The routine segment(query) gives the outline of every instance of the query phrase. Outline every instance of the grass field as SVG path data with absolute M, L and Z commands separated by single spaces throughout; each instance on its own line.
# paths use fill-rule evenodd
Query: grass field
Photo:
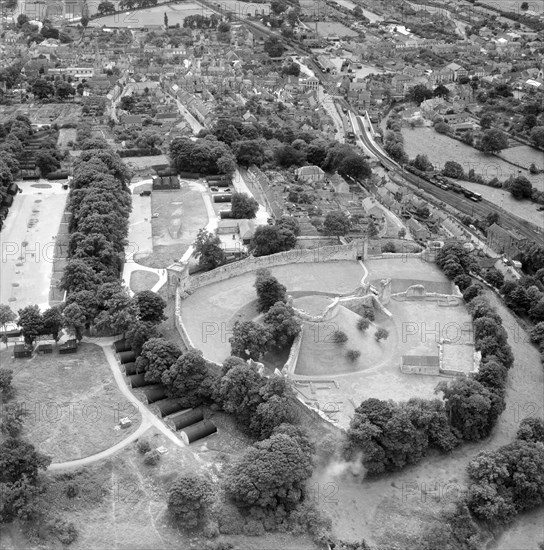
M 29 413 L 25 421 L 23 436 L 29 439 L 42 452 L 52 457 L 53 462 L 61 462 L 89 456 L 105 449 L 122 440 L 139 426 L 139 413 L 131 410 L 131 416 L 134 420 L 132 426 L 123 430 L 116 428 L 120 418 L 126 415 L 126 401 L 118 389 L 101 348 L 92 344 L 81 344 L 77 354 L 59 355 L 55 349 L 52 355 L 36 355 L 29 359 L 12 359 L 12 348 L 0 352 L 1 365 L 14 371 L 13 385 L 16 391 L 13 401 L 21 405 Z
M 330 35 L 336 35 L 340 37 L 346 37 L 357 36 L 358 34 L 357 32 L 350 29 L 341 23 L 328 21 L 329 22 L 317 22 L 317 31 L 319 35 L 326 37 Z
M 29 117 L 32 123 L 43 124 L 51 124 L 55 123 L 59 125 L 70 123 L 77 124 L 81 118 L 81 106 L 74 103 L 50 104 L 27 104 L 7 106 L 5 105 L 0 106 L 0 119 L 11 118 L 21 114 Z
M 135 254 L 135 260 L 142 265 L 155 268 L 165 268 L 181 258 L 196 237 L 199 230 L 207 225 L 208 219 L 207 213 L 200 189 L 197 184 L 183 182 L 181 190 L 163 191 L 154 191 L 151 196 L 151 211 L 159 216 L 151 220 L 153 250 L 152 254 Z
M 155 273 L 149 271 L 141 270 L 131 272 L 130 285 L 130 289 L 135 293 L 146 290 L 151 290 L 158 281 L 160 277 Z
M 212 12 L 208 9 L 196 3 L 185 3 L 181 4 L 171 4 L 167 6 L 158 6 L 150 9 L 140 10 L 107 16 L 94 19 L 89 23 L 89 26 L 100 27 L 104 26 L 109 27 L 134 28 L 139 28 L 148 25 L 164 25 L 164 15 L 168 15 L 169 25 L 175 25 L 179 23 L 182 27 L 185 18 L 192 15 L 198 15 L 209 16 Z

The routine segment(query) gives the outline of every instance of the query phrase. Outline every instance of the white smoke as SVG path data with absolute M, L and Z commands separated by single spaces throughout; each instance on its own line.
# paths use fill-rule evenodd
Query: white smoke
M 325 480 L 332 480 L 343 476 L 347 474 L 351 475 L 351 476 L 364 478 L 366 474 L 366 471 L 362 464 L 362 454 L 358 454 L 350 461 L 341 460 L 334 458 L 324 467 L 321 477 Z

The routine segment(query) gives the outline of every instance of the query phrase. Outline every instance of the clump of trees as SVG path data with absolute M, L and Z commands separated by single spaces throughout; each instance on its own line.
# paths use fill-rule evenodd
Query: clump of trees
M 251 249 L 255 257 L 273 254 L 293 249 L 296 245 L 297 237 L 300 233 L 300 228 L 296 219 L 288 217 L 282 217 L 273 225 L 261 225 L 256 228 L 251 244 Z
M 170 145 L 170 154 L 173 166 L 179 172 L 190 172 L 210 174 L 223 174 L 230 175 L 235 172 L 236 164 L 235 158 L 229 146 L 225 143 L 211 136 L 206 137 L 195 141 L 187 138 L 177 138 L 172 141 Z

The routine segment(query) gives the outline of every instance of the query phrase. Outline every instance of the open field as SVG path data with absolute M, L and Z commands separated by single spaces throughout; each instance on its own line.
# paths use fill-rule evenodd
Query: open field
M 38 506 L 45 514 L 47 520 L 60 517 L 75 524 L 79 537 L 69 546 L 74 550 L 104 550 L 111 547 L 120 550 L 182 549 L 187 550 L 202 550 L 207 542 L 204 537 L 185 533 L 170 518 L 167 511 L 167 493 L 173 481 L 181 474 L 199 472 L 217 482 L 221 466 L 247 447 L 247 442 L 237 437 L 231 438 L 230 445 L 218 448 L 216 436 L 208 437 L 204 443 L 192 445 L 191 449 L 176 447 L 169 439 L 151 429 L 145 436 L 154 449 L 163 445 L 168 451 L 155 466 L 146 466 L 134 443 L 128 446 L 113 457 L 83 470 L 68 470 L 63 473 L 47 474 L 45 480 L 46 492 L 39 497 Z M 218 540 L 230 541 L 237 550 L 268 550 L 280 548 L 287 550 L 318 550 L 308 537 L 277 533 L 256 537 L 221 535 Z M 58 540 L 48 533 L 43 527 L 34 524 L 26 525 L 24 533 L 16 524 L 5 525 L 0 532 L 1 547 L 11 550 L 27 550 L 39 543 L 44 548 L 62 548 Z M 68 487 L 77 493 L 72 499 L 67 496 Z M 214 416 L 214 420 L 220 428 L 221 424 Z
M 222 362 L 230 353 L 230 345 L 228 340 L 231 335 L 230 328 L 239 315 L 252 317 L 251 310 L 244 310 L 248 304 L 256 299 L 254 285 L 255 271 L 200 288 L 182 302 L 181 313 L 184 324 L 195 346 L 203 350 L 204 356 L 211 360 Z M 287 286 L 287 292 L 300 291 L 307 291 L 344 294 L 356 288 L 363 274 L 361 267 L 357 262 L 342 261 L 342 262 L 289 264 L 270 268 L 271 272 L 279 281 Z
M 497 157 L 484 154 L 472 147 L 439 133 L 428 127 L 416 127 L 415 129 L 403 128 L 402 133 L 404 137 L 405 150 L 410 158 L 415 158 L 419 154 L 426 154 L 437 169 L 441 169 L 448 160 L 459 162 L 467 173 L 472 168 L 485 179 L 489 180 L 495 177 L 502 181 L 512 176 L 517 177 L 519 168 Z M 500 154 L 516 163 L 527 166 L 527 170 L 521 170 L 522 175 L 528 178 L 535 187 L 544 192 L 544 178 L 540 175 L 533 175 L 528 172 L 529 165 L 532 161 L 538 166 L 542 167 L 542 152 L 535 149 L 514 147 L 508 154 L 504 151 Z M 519 157 L 515 155 L 517 150 L 519 153 Z
M 359 540 L 363 538 L 370 543 L 391 547 L 391 541 L 395 541 L 395 548 L 414 549 L 419 548 L 422 530 L 437 516 L 441 509 L 456 501 L 466 487 L 465 468 L 471 458 L 480 451 L 495 449 L 512 441 L 522 419 L 528 416 L 542 417 L 544 409 L 544 376 L 537 349 L 528 343 L 528 336 L 517 324 L 514 318 L 493 294 L 489 293 L 488 297 L 502 317 L 515 358 L 514 367 L 509 371 L 506 400 L 506 407 L 489 439 L 475 444 L 466 444 L 447 455 L 432 453 L 419 464 L 378 479 L 364 479 L 364 472 L 357 477 L 349 473 L 335 476 L 331 468 L 316 472 L 314 480 L 322 487 L 329 482 L 335 493 L 319 499 L 319 506 L 333 516 L 333 532 L 347 540 Z M 521 514 L 507 531 L 497 533 L 497 537 L 487 548 L 499 550 L 537 550 L 539 544 L 544 538 L 544 510 L 542 507 L 528 514 Z
M 212 1 L 212 2 L 220 12 L 227 11 L 234 12 L 235 16 L 241 18 L 258 15 L 268 15 L 270 12 L 270 3 L 265 3 L 245 2 L 237 0 L 220 0 L 218 1 Z
M 317 23 L 317 30 L 318 34 L 324 37 L 331 35 L 336 35 L 340 37 L 347 37 L 358 36 L 357 32 L 352 30 L 341 23 L 329 21 L 325 22 L 321 21 Z
M 208 217 L 201 191 L 202 186 L 196 183 L 182 182 L 181 190 L 161 191 L 154 191 L 151 196 L 151 212 L 159 216 L 151 220 L 152 240 L 152 253 L 141 253 L 141 247 L 135 257 L 137 262 L 148 267 L 165 268 L 182 257 L 184 253 L 193 242 L 199 230 L 207 225 Z M 133 202 L 141 197 L 134 196 Z M 146 201 L 150 200 L 146 197 L 142 197 Z
M 164 14 L 168 15 L 169 25 L 175 25 L 179 23 L 182 27 L 185 18 L 194 15 L 210 16 L 212 12 L 207 8 L 195 3 L 185 3 L 181 4 L 171 4 L 167 6 L 158 6 L 148 9 L 111 15 L 94 19 L 89 24 L 89 26 L 98 27 L 104 26 L 109 27 L 134 28 L 144 27 L 148 25 L 164 25 Z
M 75 143 L 77 131 L 75 128 L 66 128 L 64 129 L 60 129 L 57 144 L 60 149 L 69 148 L 68 142 Z
M 3 229 L 0 235 L 0 243 L 2 250 L 2 275 L 0 279 L 0 303 L 7 303 L 15 311 L 28 305 L 38 304 L 43 310 L 49 306 L 49 292 L 53 268 L 53 254 L 56 236 L 62 217 L 68 192 L 62 189 L 62 185 L 57 182 L 41 183 L 27 182 L 17 182 L 24 192 L 16 195 Z
M 16 391 L 14 400 L 29 413 L 25 421 L 23 433 L 40 451 L 52 457 L 54 463 L 86 457 L 106 449 L 125 438 L 136 429 L 140 422 L 139 413 L 131 408 L 132 427 L 122 430 L 117 426 L 120 418 L 127 416 L 126 401 L 118 389 L 101 348 L 92 344 L 81 344 L 77 354 L 59 355 L 56 349 L 49 355 L 36 355 L 29 359 L 15 359 L 11 357 L 12 349 L 0 352 L 2 366 L 14 371 L 13 385 Z
M 60 126 L 63 124 L 77 124 L 81 118 L 81 106 L 75 103 L 49 104 L 40 104 L 36 103 L 34 104 L 4 105 L 0 106 L 0 119 L 5 119 L 14 117 L 18 115 L 23 115 L 28 116 L 32 123 L 41 124 L 52 124 L 56 123 Z
M 159 276 L 155 273 L 148 271 L 142 270 L 138 270 L 131 273 L 130 282 L 130 289 L 136 293 L 141 291 L 150 290 L 152 289 L 154 285 L 158 282 Z

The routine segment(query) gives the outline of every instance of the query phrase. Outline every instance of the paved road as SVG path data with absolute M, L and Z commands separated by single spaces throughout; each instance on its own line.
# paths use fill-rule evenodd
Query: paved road
M 133 395 L 126 382 L 126 378 L 121 371 L 111 344 L 119 337 L 109 337 L 107 338 L 95 338 L 91 342 L 102 347 L 107 360 L 116 382 L 121 392 L 140 414 L 142 419 L 139 428 L 127 438 L 111 447 L 99 453 L 81 459 L 60 463 L 54 463 L 49 466 L 48 470 L 54 471 L 80 467 L 93 463 L 108 457 L 114 454 L 128 445 L 141 436 L 152 426 L 159 430 L 165 436 L 173 442 L 177 447 L 185 447 L 184 442 L 164 424 L 165 423 L 154 414 L 137 398 Z

